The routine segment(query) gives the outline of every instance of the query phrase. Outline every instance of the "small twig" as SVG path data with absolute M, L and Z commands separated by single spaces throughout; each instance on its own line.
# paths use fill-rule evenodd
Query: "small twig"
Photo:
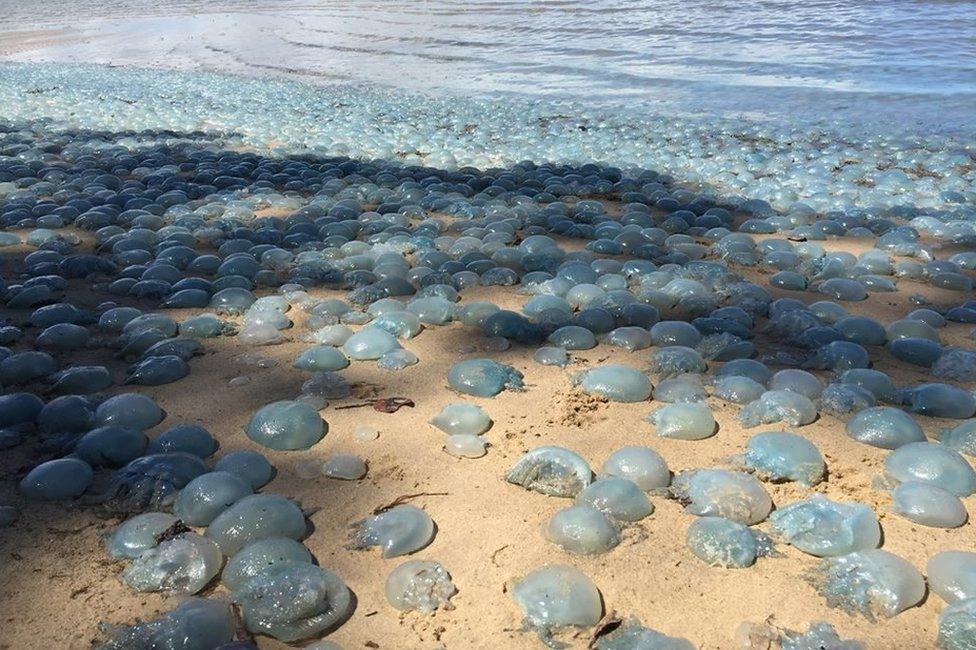
M 427 496 L 448 496 L 449 492 L 421 492 L 419 493 L 408 494 L 399 496 L 392 501 L 385 505 L 379 506 L 371 512 L 375 515 L 384 512 L 418 497 Z
M 336 406 L 334 410 L 341 410 L 370 407 L 379 412 L 390 413 L 394 413 L 403 407 L 415 407 L 413 399 L 400 397 L 391 397 L 389 398 L 381 398 L 369 401 L 359 403 Z
M 237 604 L 231 602 L 230 607 L 231 613 L 234 620 L 234 640 L 253 644 L 255 640 L 252 634 L 247 629 L 240 611 L 240 609 Z
M 587 647 L 588 650 L 596 649 L 599 638 L 618 628 L 622 622 L 621 618 L 617 616 L 615 610 L 609 610 L 597 624 L 593 631 Z
M 497 555 L 510 546 L 506 544 L 495 550 L 492 554 L 490 559 L 492 563 L 496 566 L 500 566 L 496 561 Z
M 343 410 L 348 409 L 361 408 L 365 407 L 372 406 L 373 402 L 362 402 L 364 403 L 350 404 L 346 405 L 342 405 L 334 407 L 334 410 Z

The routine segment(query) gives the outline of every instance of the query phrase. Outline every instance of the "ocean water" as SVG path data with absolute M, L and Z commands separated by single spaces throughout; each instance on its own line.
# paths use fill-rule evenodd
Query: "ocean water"
M 210 0 L 206 1 L 92 0 L 0 1 L 0 56 L 0 60 L 94 63 L 203 70 L 260 76 L 277 75 L 318 83 L 359 83 L 439 95 L 568 100 L 594 106 L 622 105 L 665 114 L 734 117 L 812 124 L 836 120 L 864 127 L 908 127 L 921 131 L 966 129 L 976 102 L 976 2 L 957 0 L 801 0 L 625 0 L 621 1 L 419 0 L 404 3 L 379 0 Z
M 138 146 L 126 133 L 146 129 L 222 132 L 225 146 L 254 148 L 282 155 L 298 152 L 389 160 L 444 168 L 509 166 L 524 160 L 580 164 L 594 162 L 670 174 L 679 184 L 788 210 L 798 202 L 817 210 L 888 209 L 899 206 L 932 211 L 973 210 L 976 189 L 976 2 L 926 0 L 761 2 L 645 0 L 641 2 L 517 1 L 502 0 L 390 2 L 351 0 L 317 3 L 299 0 L 234 0 L 149 2 L 141 0 L 19 2 L 0 0 L 0 121 L 20 126 L 42 120 L 61 128 L 99 128 Z

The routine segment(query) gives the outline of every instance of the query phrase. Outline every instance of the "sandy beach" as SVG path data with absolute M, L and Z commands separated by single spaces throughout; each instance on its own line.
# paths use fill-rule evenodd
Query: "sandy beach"
M 40 349 L 31 314 L 42 305 L 66 301 L 97 316 L 112 304 L 183 321 L 213 308 L 162 309 L 159 300 L 108 290 L 112 281 L 153 268 L 165 237 L 191 242 L 197 255 L 231 256 L 219 244 L 248 238 L 255 248 L 238 250 L 266 272 L 268 247 L 293 254 L 274 280 L 301 279 L 295 255 L 307 253 L 345 273 L 342 289 L 307 280 L 308 301 L 350 300 L 372 268 L 391 233 L 413 237 L 404 258 L 413 271 L 425 250 L 448 250 L 462 238 L 487 260 L 537 234 L 551 237 L 562 253 L 588 260 L 650 260 L 676 277 L 690 276 L 688 246 L 777 299 L 828 300 L 804 262 L 814 247 L 863 259 L 884 249 L 893 262 L 943 263 L 973 281 L 973 267 L 947 261 L 976 249 L 976 145 L 962 118 L 973 95 L 962 56 L 932 47 L 916 64 L 934 72 L 904 79 L 914 63 L 893 56 L 895 40 L 867 41 L 857 7 L 831 18 L 839 54 L 822 49 L 829 29 L 783 50 L 808 50 L 807 57 L 777 54 L 769 42 L 804 29 L 755 16 L 725 35 L 717 9 L 688 8 L 709 23 L 716 52 L 702 56 L 702 33 L 673 26 L 666 9 L 634 7 L 650 31 L 632 38 L 626 12 L 601 5 L 573 18 L 548 2 L 528 14 L 539 37 L 511 26 L 504 8 L 478 3 L 467 15 L 453 6 L 384 8 L 370 3 L 248 5 L 229 0 L 205 12 L 183 1 L 170 7 L 106 6 L 71 21 L 75 7 L 64 1 L 32 25 L 14 8 L 0 22 L 0 190 L 0 234 L 19 238 L 0 247 L 1 323 L 23 331 L 6 344 L 11 354 Z M 662 455 L 673 474 L 701 468 L 739 469 L 748 440 L 763 431 L 794 431 L 817 446 L 827 465 L 827 480 L 814 486 L 762 480 L 775 509 L 816 495 L 869 506 L 881 522 L 881 547 L 923 572 L 931 556 L 947 550 L 976 552 L 971 520 L 957 528 L 925 527 L 895 513 L 883 466 L 890 451 L 858 442 L 845 433 L 845 420 L 822 411 L 805 427 L 779 423 L 744 429 L 737 405 L 707 393 L 718 434 L 696 441 L 658 437 L 646 417 L 665 402 L 621 403 L 581 391 L 574 380 L 586 370 L 611 364 L 628 365 L 660 383 L 649 368 L 656 346 L 631 352 L 601 340 L 592 350 L 570 350 L 567 367 L 541 365 L 532 358 L 539 345 L 505 344 L 455 320 L 399 342 L 420 361 L 396 373 L 356 359 L 341 373 L 353 390 L 319 410 L 328 433 L 308 450 L 278 451 L 258 445 L 244 433 L 251 416 L 265 404 L 299 397 L 311 373 L 292 367 L 316 328 L 296 303 L 281 344 L 253 347 L 234 335 L 207 338 L 182 379 L 159 386 L 124 385 L 129 363 L 117 357 L 118 336 L 87 322 L 92 339 L 80 348 L 49 351 L 60 367 L 105 365 L 114 382 L 94 399 L 135 391 L 150 396 L 167 414 L 149 438 L 180 422 L 201 424 L 221 445 L 208 464 L 237 449 L 260 451 L 277 471 L 261 492 L 281 494 L 301 505 L 310 526 L 303 542 L 318 564 L 340 576 L 354 596 L 348 617 L 323 637 L 345 649 L 436 650 L 544 648 L 511 595 L 515 582 L 545 564 L 569 564 L 593 580 L 603 601 L 603 622 L 555 634 L 568 648 L 591 650 L 617 623 L 631 619 L 704 650 L 777 650 L 780 643 L 747 636 L 742 629 L 803 632 L 818 620 L 871 649 L 934 648 L 945 601 L 933 592 L 894 617 L 873 620 L 829 606 L 811 581 L 819 560 L 784 542 L 765 520 L 751 529 L 773 536 L 776 552 L 745 569 L 711 567 L 690 552 L 685 535 L 697 517 L 664 493 L 651 493 L 652 515 L 621 527 L 619 546 L 595 556 L 572 555 L 547 539 L 546 524 L 573 500 L 546 496 L 506 482 L 505 474 L 526 452 L 546 444 L 580 453 L 598 477 L 605 459 L 623 446 L 647 446 Z M 19 485 L 33 467 L 59 457 L 28 422 L 22 441 L 0 451 L 0 506 L 14 506 L 17 520 L 0 530 L 0 649 L 97 648 L 119 628 L 169 613 L 186 596 L 134 592 L 119 577 L 129 562 L 111 558 L 104 541 L 127 517 L 84 498 L 59 502 L 29 501 Z M 350 550 L 350 525 L 392 504 L 422 507 L 437 526 L 431 543 L 408 557 L 382 558 L 378 549 Z M 944 314 L 975 296 L 933 285 L 929 266 L 917 278 L 887 274 L 898 286 L 840 306 L 885 326 L 924 306 Z M 405 559 L 436 560 L 449 572 L 458 593 L 431 615 L 395 610 L 384 595 L 385 578 Z M 484 458 L 458 458 L 445 452 L 445 435 L 428 421 L 446 405 L 461 401 L 480 405 L 492 419 Z M 459 394 L 448 385 L 448 371 L 459 360 L 485 358 L 509 365 L 524 376 L 525 389 L 483 398 Z M 803 252 L 794 265 L 809 289 L 789 292 L 770 283 L 778 269 L 762 253 L 750 264 L 723 253 L 716 241 L 741 236 Z M 82 254 L 119 262 L 116 271 L 75 279 L 28 309 L 5 306 L 27 282 L 63 273 L 57 261 Z M 976 385 L 934 378 L 930 368 L 898 359 L 883 345 L 865 345 L 871 365 L 903 388 L 938 380 L 974 392 Z M 533 287 L 463 284 L 452 266 L 461 308 L 479 300 L 522 314 Z M 752 329 L 757 358 L 774 372 L 813 352 L 768 331 L 768 313 Z M 305 476 L 307 468 L 336 454 L 356 454 L 369 468 L 360 481 Z M 78 227 L 86 212 L 44 221 L 78 198 L 118 208 L 98 227 Z M 973 350 L 972 323 L 950 321 L 938 329 L 941 350 Z M 517 160 L 570 162 L 558 180 L 529 180 Z M 645 238 L 650 252 L 594 253 L 629 225 L 626 233 Z M 911 413 L 932 443 L 961 421 Z M 321 635 L 291 644 L 239 630 L 238 640 L 262 648 L 310 647 Z M 924 5 L 935 34 L 956 19 L 956 8 Z M 234 597 L 217 576 L 197 595 L 227 603 Z M 50 376 L 2 392 L 32 392 L 50 401 Z M 372 408 L 375 399 L 405 397 L 414 404 L 388 414 Z M 640 302 L 653 301 L 636 272 L 623 284 Z M 716 236 L 709 207 L 727 208 L 731 219 Z M 736 45 L 757 23 L 781 36 L 752 40 Z M 53 250 L 51 267 L 26 264 L 28 254 Z M 241 280 L 260 298 L 279 290 L 253 282 L 256 272 Z M 678 300 L 660 319 L 689 320 Z M 111 469 L 98 467 L 92 493 L 111 479 Z M 811 370 L 826 385 L 840 380 L 837 371 Z M 900 249 L 880 237 L 896 230 L 906 237 Z M 377 440 L 357 440 L 356 429 L 375 426 Z M 598 218 L 577 209 L 582 201 L 599 202 Z M 533 272 L 518 257 L 514 283 Z M 98 243 L 112 236 L 129 245 L 114 250 Z M 724 364 L 709 358 L 705 384 Z M 976 512 L 976 494 L 960 499 L 968 513 Z M 894 7 L 891 23 L 904 30 L 902 8 Z M 220 316 L 244 330 L 241 314 Z M 844 277 L 863 277 L 851 261 Z M 130 226 L 139 214 L 153 227 Z
M 646 367 L 647 351 L 633 353 L 607 346 L 574 353 L 566 370 L 532 363 L 529 349 L 517 346 L 500 353 L 486 352 L 484 335 L 458 324 L 431 328 L 404 345 L 423 360 L 417 367 L 395 374 L 356 362 L 344 373 L 355 389 L 349 399 L 336 401 L 321 412 L 330 429 L 324 440 L 306 452 L 266 452 L 279 474 L 265 489 L 294 497 L 309 513 L 314 532 L 304 541 L 320 563 L 342 575 L 357 596 L 354 615 L 329 638 L 347 647 L 414 648 L 538 648 L 538 638 L 521 630 L 520 616 L 505 587 L 532 569 L 548 563 L 570 563 L 596 579 L 608 614 L 637 618 L 668 634 L 690 638 L 699 648 L 730 648 L 739 624 L 764 622 L 801 631 L 812 621 L 828 620 L 844 638 L 858 638 L 873 647 L 928 647 L 941 603 L 934 597 L 894 619 L 875 624 L 827 607 L 805 578 L 817 561 L 786 545 L 778 547 L 784 557 L 761 559 L 749 570 L 710 568 L 689 554 L 683 541 L 692 517 L 673 501 L 654 497 L 655 513 L 625 532 L 623 543 L 607 554 L 591 558 L 571 556 L 545 541 L 543 525 L 566 501 L 529 492 L 504 482 L 503 475 L 524 452 L 542 444 L 561 445 L 579 452 L 595 467 L 621 445 L 647 445 L 663 454 L 673 471 L 725 465 L 757 430 L 744 430 L 735 418 L 738 408 L 716 399 L 708 399 L 720 429 L 714 438 L 693 442 L 656 438 L 643 418 L 662 403 L 619 404 L 587 396 L 570 386 L 571 374 L 604 362 Z M 106 556 L 102 539 L 119 521 L 82 507 L 26 504 L 16 494 L 13 479 L 41 459 L 20 448 L 3 456 L 3 501 L 23 505 L 20 522 L 2 535 L 4 647 L 87 647 L 99 637 L 97 621 L 122 624 L 155 616 L 173 606 L 172 597 L 131 593 L 119 580 L 121 565 Z M 306 344 L 297 341 L 256 349 L 218 338 L 207 342 L 207 354 L 191 362 L 192 372 L 184 381 L 144 390 L 169 413 L 160 429 L 176 421 L 200 422 L 219 439 L 221 453 L 254 446 L 242 433 L 250 414 L 265 403 L 295 396 L 308 375 L 289 366 Z M 816 491 L 833 499 L 871 504 L 882 522 L 886 548 L 921 567 L 935 552 L 971 547 L 971 524 L 950 531 L 921 527 L 889 513 L 890 495 L 871 484 L 881 473 L 885 452 L 849 440 L 839 419 L 825 416 L 799 430 L 822 450 L 829 467 L 829 481 L 809 490 L 794 484 L 766 484 L 777 505 L 801 499 Z M 458 590 L 452 611 L 399 614 L 387 605 L 382 589 L 384 576 L 399 562 L 380 558 L 376 552 L 346 550 L 349 524 L 398 499 L 423 507 L 439 526 L 433 543 L 415 556 L 440 561 L 451 573 Z M 443 452 L 443 435 L 426 422 L 444 405 L 462 399 L 481 404 L 493 418 L 488 455 L 480 459 L 456 459 Z M 464 357 L 488 357 L 511 365 L 524 373 L 528 390 L 485 400 L 458 395 L 445 385 L 449 365 Z M 324 459 L 334 453 L 357 453 L 367 460 L 369 473 L 361 482 L 298 478 L 293 465 L 306 457 Z M 905 281 L 897 294 L 874 294 L 851 311 L 889 322 L 903 312 L 908 296 L 922 293 L 936 303 L 954 300 L 954 294 Z M 873 366 L 888 373 L 899 385 L 926 380 L 926 374 L 881 354 L 872 355 Z M 335 409 L 375 397 L 411 397 L 417 406 L 386 415 L 367 408 Z M 465 301 L 486 300 L 518 310 L 525 298 L 502 288 L 479 288 L 465 294 Z M 268 370 L 241 363 L 239 355 L 256 351 L 279 362 Z M 943 334 L 947 343 L 965 345 L 970 327 L 951 323 Z M 77 306 L 93 307 L 109 298 L 78 285 Z M 381 431 L 377 441 L 356 442 L 352 432 L 364 423 Z M 954 421 L 918 418 L 929 436 Z M 862 243 L 840 239 L 829 242 L 829 249 L 857 252 Z M 580 631 L 572 647 L 588 647 L 592 631 Z M 246 386 L 228 387 L 228 380 L 244 375 L 252 379 Z M 315 298 L 343 297 L 341 292 L 313 291 Z M 260 647 L 285 647 L 262 637 Z M 224 593 L 218 585 L 205 593 L 216 596 Z M 795 297 L 795 293 L 773 291 L 775 297 Z M 192 311 L 167 313 L 179 320 Z M 973 497 L 964 500 L 968 510 L 976 504 Z

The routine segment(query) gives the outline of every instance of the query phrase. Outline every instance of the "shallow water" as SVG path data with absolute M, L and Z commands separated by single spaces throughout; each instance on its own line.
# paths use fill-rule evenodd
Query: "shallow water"
M 886 2 L 813 0 L 801 3 L 774 1 L 743 3 L 730 0 L 629 0 L 624 2 L 448 0 L 396 3 L 362 0 L 317 3 L 306 0 L 217 0 L 213 2 L 126 0 L 96 3 L 67 0 L 37 4 L 0 1 L 0 30 L 23 32 L 40 28 L 58 29 L 52 37 L 34 37 L 15 46 L 4 38 L 0 52 L 18 60 L 50 60 L 190 68 L 260 75 L 275 74 L 314 80 L 368 82 L 426 92 L 582 100 L 594 103 L 640 103 L 668 113 L 777 116 L 810 121 L 827 117 L 885 122 L 894 117 L 930 125 L 963 125 L 966 109 L 976 99 L 976 41 L 959 36 L 976 29 L 974 3 L 901 0 Z

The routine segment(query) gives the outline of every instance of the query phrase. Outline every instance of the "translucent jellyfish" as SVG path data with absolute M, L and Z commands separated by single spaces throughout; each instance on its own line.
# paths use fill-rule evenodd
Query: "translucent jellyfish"
M 834 324 L 834 328 L 841 334 L 844 339 L 861 345 L 883 345 L 887 339 L 887 335 L 883 326 L 873 319 L 864 316 L 852 315 L 840 319 Z
M 446 324 L 454 318 L 455 306 L 452 301 L 442 297 L 436 296 L 415 298 L 407 305 L 406 309 L 417 316 L 420 322 L 427 324 L 440 325 Z
M 44 407 L 44 402 L 38 397 L 31 393 L 11 393 L 4 395 L 0 395 L 0 427 L 10 427 L 34 422 Z
M 969 382 L 976 381 L 976 355 L 973 351 L 957 348 L 952 348 L 944 351 L 932 365 L 931 374 L 937 378 L 961 382 Z
M 396 609 L 402 611 L 418 611 L 424 614 L 429 614 L 437 609 L 454 609 L 449 600 L 457 591 L 447 570 L 437 561 L 408 560 L 394 568 L 387 578 L 385 585 L 385 592 L 388 602 Z
M 181 490 L 174 501 L 173 512 L 185 523 L 191 526 L 207 526 L 222 512 L 245 496 L 252 494 L 252 489 L 243 479 L 229 472 L 213 471 L 196 477 Z
M 100 315 L 98 322 L 98 327 L 103 330 L 110 332 L 121 332 L 126 325 L 132 320 L 142 314 L 141 310 L 131 307 L 116 307 L 107 310 Z
M 688 373 L 702 373 L 706 371 L 707 367 L 705 362 L 697 351 L 691 348 L 677 345 L 660 348 L 651 354 L 649 369 L 651 373 L 656 374 L 663 378 L 667 378 Z
M 307 449 L 317 443 L 325 434 L 327 425 L 314 408 L 301 402 L 292 400 L 283 400 L 266 405 L 253 414 L 245 430 L 249 438 L 262 446 L 279 451 Z
M 212 540 L 192 532 L 187 532 L 161 542 L 156 546 L 147 550 L 137 558 L 122 572 L 122 580 L 136 592 L 156 592 L 163 591 L 175 594 L 194 594 L 204 588 L 220 571 L 223 559 L 220 549 Z
M 313 563 L 312 553 L 302 544 L 290 538 L 278 537 L 272 537 L 255 541 L 248 544 L 235 554 L 226 564 L 221 575 L 221 580 L 229 590 L 235 591 L 241 587 L 249 580 L 269 567 L 286 563 Z
M 148 454 L 137 458 L 113 473 L 108 493 L 104 497 L 111 507 L 123 511 L 138 511 L 148 507 L 159 508 L 170 505 L 176 494 L 193 479 L 207 471 L 206 466 L 198 456 L 185 453 Z
M 877 400 L 892 403 L 900 403 L 900 395 L 890 377 L 884 373 L 876 370 L 866 369 L 851 369 L 844 372 L 840 378 L 841 383 L 857 386 L 870 391 Z
M 427 546 L 433 539 L 435 530 L 434 522 L 426 512 L 419 508 L 411 505 L 399 505 L 395 507 L 351 524 L 352 531 L 349 548 L 360 550 L 373 546 L 380 546 L 382 557 L 387 558 L 410 554 Z
M 239 315 L 244 313 L 255 301 L 254 295 L 248 290 L 238 287 L 231 287 L 221 290 L 214 294 L 211 299 L 210 305 L 218 314 L 226 314 Z
M 351 395 L 352 388 L 348 381 L 339 373 L 335 372 L 318 372 L 313 375 L 313 377 L 302 384 L 302 393 L 306 395 L 314 395 L 326 399 L 343 399 Z
M 142 455 L 146 450 L 149 438 L 141 431 L 119 427 L 99 427 L 89 431 L 74 444 L 71 450 L 71 455 L 84 461 L 94 467 L 106 467 L 115 468 L 123 466 Z
M 122 332 L 124 336 L 131 337 L 151 330 L 155 330 L 160 333 L 166 338 L 174 336 L 178 330 L 178 325 L 170 318 L 162 314 L 154 313 L 147 313 L 136 317 L 128 321 L 123 327 Z
M 315 636 L 336 625 L 349 613 L 352 600 L 351 592 L 339 577 L 330 571 L 312 564 L 303 562 L 286 562 L 269 567 L 255 575 L 233 592 L 233 599 L 240 606 L 247 629 L 254 633 L 265 634 L 285 642 L 291 642 Z
M 644 626 L 637 619 L 628 619 L 612 631 L 596 639 L 595 650 L 694 650 L 695 646 L 686 639 L 668 636 L 660 632 Z
M 638 402 L 646 400 L 650 397 L 652 390 L 651 382 L 645 375 L 632 367 L 618 364 L 610 364 L 586 370 L 579 378 L 579 385 L 586 394 L 601 396 L 613 401 L 624 402 Z
M 331 325 L 320 328 L 309 336 L 309 340 L 319 344 L 333 346 L 341 346 L 353 335 L 353 331 L 345 325 Z
M 748 525 L 756 524 L 766 519 L 772 507 L 771 498 L 759 481 L 750 475 L 739 472 L 717 469 L 700 469 L 678 473 L 675 477 L 670 490 L 672 497 L 684 505 L 687 512 L 699 516 L 717 516 Z
M 687 529 L 686 544 L 693 554 L 710 566 L 729 568 L 743 568 L 751 566 L 769 544 L 763 535 L 740 523 L 723 518 L 710 516 L 696 519 Z
M 781 635 L 779 642 L 782 650 L 867 650 L 867 646 L 863 642 L 852 640 L 842 640 L 833 627 L 828 622 L 813 622 L 806 633 L 784 630 Z
M 90 332 L 83 326 L 67 323 L 63 323 L 49 326 L 36 337 L 35 344 L 39 347 L 54 350 L 69 350 L 83 348 L 88 342 L 90 338 Z
M 205 598 L 190 598 L 184 601 L 173 610 L 154 620 L 137 623 L 131 626 L 109 626 L 109 639 L 99 647 L 103 650 L 133 650 L 137 648 L 154 648 L 172 650 L 210 650 L 218 647 L 223 648 L 233 641 L 235 634 L 235 624 L 229 603 Z
M 176 356 L 169 355 L 167 356 L 153 356 L 131 366 L 124 383 L 151 386 L 163 385 L 177 381 L 189 374 L 190 369 L 186 361 Z
M 596 339 L 591 331 L 579 326 L 570 325 L 559 328 L 549 335 L 548 341 L 555 346 L 568 350 L 588 350 L 596 347 L 597 343 Z
M 472 434 L 455 434 L 447 436 L 444 448 L 447 453 L 458 458 L 479 458 L 483 456 L 487 453 L 486 447 L 487 443 L 483 437 Z
M 418 363 L 419 359 L 413 352 L 403 349 L 397 349 L 383 355 L 377 362 L 377 367 L 384 370 L 393 371 L 399 371 Z
M 651 327 L 650 332 L 654 345 L 659 347 L 676 346 L 693 347 L 700 342 L 702 335 L 692 324 L 682 321 L 661 321 Z
M 156 329 L 149 329 L 119 339 L 119 342 L 123 345 L 120 351 L 116 353 L 116 357 L 128 361 L 133 361 L 143 356 L 150 348 L 159 343 L 164 342 L 169 339 L 165 334 Z
M 546 537 L 567 552 L 580 555 L 592 555 L 607 552 L 616 546 L 620 541 L 618 527 L 605 513 L 589 504 L 577 504 L 556 512 L 550 520 L 546 529 Z
M 881 540 L 881 532 L 877 517 L 870 507 L 862 504 L 836 502 L 816 493 L 805 500 L 792 503 L 776 510 L 770 516 L 770 528 L 788 543 L 809 554 L 819 557 L 839 556 L 858 551 L 877 548 Z
M 932 366 L 943 355 L 943 347 L 939 344 L 928 339 L 917 337 L 906 337 L 893 340 L 886 347 L 887 351 L 896 358 L 907 363 L 928 368 Z
M 78 395 L 69 395 L 56 398 L 45 405 L 37 416 L 37 426 L 41 431 L 50 433 L 57 432 L 83 432 L 89 430 L 94 422 L 94 403 L 86 397 Z
M 178 520 L 176 516 L 162 512 L 147 512 L 128 519 L 117 528 L 106 539 L 106 543 L 109 554 L 113 557 L 133 559 L 139 557 L 144 552 L 158 545 L 160 535 L 172 527 Z
M 813 369 L 830 370 L 837 372 L 843 372 L 847 370 L 859 368 L 867 368 L 870 364 L 870 358 L 866 350 L 856 343 L 845 341 L 833 341 L 817 349 L 813 356 L 804 363 L 804 367 Z
M 654 389 L 654 400 L 669 403 L 684 403 L 703 402 L 708 398 L 700 375 L 694 374 L 686 374 L 662 380 Z
M 943 609 L 939 616 L 937 645 L 944 650 L 972 650 L 976 636 L 976 598 L 972 598 L 952 604 Z
M 871 549 L 821 560 L 813 579 L 814 585 L 830 607 L 838 607 L 852 613 L 860 613 L 873 622 L 877 617 L 890 618 L 910 607 L 917 605 L 925 595 L 925 580 L 919 571 L 904 559 L 884 550 Z
M 1 360 L 0 361 L 0 384 L 7 385 L 21 385 L 30 383 L 41 379 L 56 372 L 59 368 L 57 361 L 50 355 L 44 352 L 34 351 L 15 353 Z
M 471 327 L 479 327 L 487 317 L 499 311 L 499 307 L 492 303 L 480 301 L 474 301 L 458 307 L 456 311 L 455 317 L 465 325 Z
M 817 447 L 804 437 L 788 432 L 773 432 L 759 433 L 748 440 L 743 465 L 764 479 L 775 481 L 797 481 L 808 486 L 815 485 L 823 480 L 826 470 L 824 459 Z
M 972 417 L 976 412 L 976 396 L 967 390 L 941 383 L 925 383 L 904 391 L 904 400 L 912 412 L 933 417 L 960 419 Z
M 775 373 L 769 381 L 768 386 L 769 390 L 788 390 L 805 396 L 812 400 L 819 398 L 825 387 L 819 378 L 806 371 L 788 368 Z
M 279 329 L 272 325 L 264 323 L 247 323 L 237 334 L 238 341 L 245 345 L 254 346 L 259 346 L 276 345 L 285 342 L 286 338 Z
M 206 529 L 206 536 L 214 540 L 226 556 L 233 556 L 242 548 L 253 541 L 275 537 L 285 537 L 297 540 L 303 538 L 308 530 L 303 511 L 290 500 L 278 494 L 266 493 L 249 495 L 239 500 L 219 514 Z
M 808 424 L 814 421 L 817 415 L 817 408 L 810 399 L 802 395 L 788 391 L 766 391 L 759 399 L 749 403 L 740 412 L 738 418 L 741 424 L 746 428 L 750 428 L 764 424 L 771 424 L 783 422 L 796 427 Z
M 592 471 L 586 461 L 576 453 L 558 446 L 541 446 L 527 452 L 505 476 L 506 481 L 546 495 L 569 498 L 575 497 L 580 491 L 591 483 Z
M 506 389 L 519 391 L 523 389 L 523 375 L 512 367 L 487 359 L 473 359 L 457 362 L 451 367 L 448 374 L 448 383 L 451 388 L 461 393 L 473 395 L 479 397 L 493 397 Z
M 51 392 L 55 394 L 91 394 L 99 392 L 111 386 L 113 381 L 108 369 L 103 366 L 74 366 L 63 370 L 56 373 L 49 378 Z
M 180 336 L 198 339 L 202 339 L 211 338 L 224 335 L 232 335 L 236 333 L 236 328 L 232 323 L 219 319 L 216 315 L 210 314 L 201 314 L 186 319 L 179 324 L 179 332 Z
M 189 453 L 204 458 L 208 458 L 216 452 L 219 446 L 218 441 L 201 425 L 189 423 L 180 423 L 172 426 L 153 438 L 150 442 L 148 448 L 149 453 L 159 453 L 182 452 Z
M 956 528 L 967 522 L 968 514 L 961 500 L 953 493 L 931 484 L 911 481 L 899 484 L 892 492 L 893 502 L 893 511 L 915 523 L 926 526 L 941 528 Z
M 943 445 L 926 442 L 917 442 L 903 445 L 891 452 L 885 460 L 885 473 L 889 478 L 901 482 L 918 482 L 930 484 L 948 491 L 960 497 L 968 496 L 976 492 L 976 473 L 964 457 L 957 452 Z
M 922 308 L 914 310 L 905 317 L 909 319 L 920 320 L 934 327 L 944 327 L 946 324 L 946 319 L 937 312 L 931 309 Z
M 850 418 L 846 424 L 847 435 L 860 442 L 885 449 L 895 449 L 903 445 L 915 442 L 925 442 L 924 432 L 911 416 L 893 407 L 873 407 L 859 412 Z
M 379 430 L 374 427 L 366 425 L 362 425 L 357 427 L 353 434 L 356 441 L 361 443 L 366 442 L 370 442 L 378 439 L 380 434 Z
M 731 377 L 743 377 L 751 379 L 754 382 L 763 385 L 767 383 L 772 376 L 772 372 L 761 362 L 751 359 L 739 359 L 724 363 L 715 373 L 716 377 L 722 378 Z
M 745 404 L 758 400 L 765 391 L 765 386 L 748 377 L 731 375 L 719 377 L 714 380 L 714 396 L 736 404 Z
M 150 397 L 137 393 L 124 393 L 110 398 L 100 404 L 96 411 L 96 420 L 99 425 L 104 426 L 110 425 L 142 430 L 150 429 L 161 422 L 166 415 L 163 411 Z
M 861 301 L 867 298 L 867 291 L 862 283 L 856 280 L 847 278 L 830 278 L 821 283 L 818 288 L 819 292 L 830 296 L 839 301 Z
M 226 454 L 217 460 L 214 466 L 214 471 L 223 471 L 235 474 L 245 480 L 255 491 L 266 484 L 274 477 L 274 468 L 262 454 L 249 450 L 241 450 Z
M 306 350 L 301 353 L 292 366 L 298 369 L 312 372 L 325 371 L 337 371 L 348 367 L 349 362 L 339 349 L 331 346 L 320 345 Z
M 930 340 L 936 343 L 941 343 L 940 337 L 938 332 L 935 328 L 921 320 L 911 319 L 905 319 L 891 322 L 886 329 L 888 340 L 891 341 L 902 338 L 916 337 Z
M 614 346 L 623 348 L 631 352 L 648 348 L 652 345 L 652 337 L 648 330 L 642 327 L 630 326 L 628 327 L 620 327 L 613 330 L 606 336 L 606 343 Z
M 612 453 L 603 464 L 602 469 L 603 474 L 629 479 L 638 485 L 642 490 L 650 491 L 668 487 L 671 481 L 671 473 L 665 460 L 661 455 L 648 447 L 634 446 L 625 446 Z
M 930 590 L 950 605 L 976 597 L 976 553 L 963 551 L 943 551 L 932 556 L 926 566 Z
M 343 345 L 343 351 L 350 359 L 359 360 L 373 360 L 378 359 L 387 353 L 400 347 L 396 337 L 384 330 L 379 328 L 368 327 L 361 330 L 347 339 Z
M 540 364 L 548 366 L 551 365 L 562 367 L 568 364 L 568 356 L 566 350 L 562 348 L 547 346 L 539 348 L 533 355 L 533 360 Z
M 371 327 L 378 327 L 401 339 L 410 339 L 418 335 L 422 329 L 422 319 L 415 314 L 407 311 L 396 311 L 386 313 L 374 319 L 369 325 Z
M 450 435 L 461 434 L 482 434 L 491 427 L 492 421 L 486 412 L 480 406 L 473 404 L 460 402 L 447 405 L 436 415 L 428 421 L 442 431 Z
M 604 477 L 599 479 L 587 486 L 577 494 L 575 501 L 578 505 L 590 505 L 616 521 L 631 522 L 640 520 L 652 513 L 654 508 L 645 494 L 637 484 L 627 478 L 613 477 Z
M 873 394 L 867 389 L 857 385 L 840 383 L 831 383 L 824 390 L 817 402 L 822 412 L 843 419 L 854 413 L 876 406 L 877 402 Z
M 78 458 L 62 458 L 44 462 L 36 466 L 20 481 L 19 488 L 21 493 L 29 499 L 40 501 L 58 501 L 72 499 L 82 495 L 91 484 L 94 477 L 93 469 L 89 464 Z
M 549 565 L 531 572 L 514 583 L 511 591 L 513 598 L 523 613 L 525 629 L 537 632 L 542 640 L 551 647 L 557 647 L 552 638 L 553 633 L 567 627 L 589 627 L 598 624 L 603 610 L 601 597 L 597 588 L 588 577 L 573 567 L 562 565 Z
M 717 429 L 717 425 L 707 404 L 697 403 L 680 403 L 666 406 L 653 412 L 647 419 L 655 426 L 657 436 L 685 440 L 700 440 L 713 436 Z
M 358 480 L 364 477 L 367 471 L 366 463 L 358 456 L 354 454 L 340 454 L 330 455 L 322 466 L 322 474 L 326 477 L 343 480 Z

